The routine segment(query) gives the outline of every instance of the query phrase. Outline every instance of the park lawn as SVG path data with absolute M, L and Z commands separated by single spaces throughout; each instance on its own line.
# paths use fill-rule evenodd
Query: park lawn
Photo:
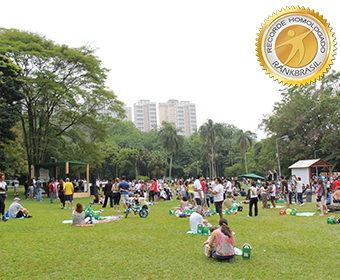
M 149 215 L 145 220 L 133 213 L 119 221 L 99 224 L 91 227 L 74 227 L 68 224 L 62 224 L 63 220 L 71 219 L 71 210 L 61 210 L 59 200 L 50 205 L 49 199 L 45 197 L 42 202 L 22 200 L 21 204 L 29 210 L 34 218 L 18 220 L 11 219 L 6 222 L 0 222 L 1 241 L 0 252 L 2 267 L 0 271 L 0 279 L 200 279 L 205 278 L 228 279 L 324 279 L 338 277 L 338 258 L 340 234 L 340 225 L 327 225 L 327 215 L 321 218 L 314 203 L 307 203 L 302 207 L 297 206 L 298 212 L 317 212 L 315 217 L 279 216 L 280 209 L 265 210 L 260 208 L 258 217 L 247 217 L 248 204 L 244 206 L 244 211 L 234 215 L 225 215 L 231 228 L 235 232 L 236 246 L 240 249 L 245 242 L 252 245 L 251 259 L 245 260 L 238 256 L 234 264 L 222 263 L 205 257 L 202 245 L 208 236 L 186 234 L 189 229 L 189 218 L 178 218 L 168 213 L 171 208 L 179 205 L 179 200 L 163 202 L 150 207 Z M 13 194 L 10 189 L 6 203 L 6 211 L 13 200 Z M 107 207 L 102 216 L 115 215 L 113 209 Z M 75 199 L 76 203 L 88 204 L 90 198 Z M 211 224 L 217 225 L 217 215 L 208 218 Z M 101 206 L 95 205 L 93 210 L 99 210 Z M 23 190 L 19 189 L 23 199 Z

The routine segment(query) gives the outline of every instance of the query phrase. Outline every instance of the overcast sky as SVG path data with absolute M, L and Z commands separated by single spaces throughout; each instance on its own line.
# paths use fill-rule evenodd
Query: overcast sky
M 110 70 L 107 81 L 107 86 L 114 91 L 120 100 L 130 107 L 139 100 L 146 99 L 156 103 L 165 102 L 169 99 L 176 99 L 180 101 L 189 101 L 196 104 L 198 127 L 210 118 L 215 122 L 222 122 L 234 125 L 241 129 L 256 132 L 261 139 L 266 135 L 257 128 L 265 114 L 271 114 L 274 103 L 282 100 L 279 90 L 285 88 L 268 77 L 258 64 L 255 47 L 258 30 L 264 22 L 273 12 L 287 6 L 297 5 L 311 8 L 323 15 L 337 36 L 340 32 L 339 1 L 280 1 L 222 1 L 178 0 L 164 1 L 160 0 L 148 1 L 144 0 L 130 1 L 126 0 L 88 1 L 63 0 L 55 1 L 31 1 L 6 1 L 1 4 L 2 11 L 0 21 L 2 27 L 33 31 L 43 35 L 59 44 L 65 44 L 75 48 L 90 43 L 93 47 L 98 48 L 97 54 L 104 66 Z M 339 71 L 338 62 L 340 58 L 336 57 L 332 69 Z

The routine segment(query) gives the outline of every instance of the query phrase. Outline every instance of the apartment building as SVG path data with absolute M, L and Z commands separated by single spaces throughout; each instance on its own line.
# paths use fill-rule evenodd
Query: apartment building
M 153 127 L 157 126 L 157 120 L 156 103 L 152 102 L 149 101 L 151 100 L 140 100 L 140 101 L 134 104 L 134 121 L 137 128 L 142 132 L 147 132 L 154 128 Z
M 180 101 L 174 99 L 170 99 L 165 103 L 159 103 L 159 117 L 160 125 L 164 121 L 174 124 L 176 128 L 181 130 L 179 134 L 189 137 L 197 128 L 196 109 L 195 104 L 187 101 L 183 101 L 179 102 Z

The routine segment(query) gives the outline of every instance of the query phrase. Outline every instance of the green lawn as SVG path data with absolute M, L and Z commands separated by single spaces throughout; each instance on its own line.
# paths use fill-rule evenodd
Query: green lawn
M 222 263 L 205 257 L 202 245 L 207 236 L 185 234 L 189 229 L 189 219 L 170 216 L 168 211 L 174 206 L 180 205 L 178 201 L 160 203 L 150 208 L 149 216 L 145 219 L 131 214 L 125 219 L 109 223 L 98 224 L 92 227 L 75 227 L 61 222 L 71 218 L 71 210 L 61 210 L 59 200 L 50 205 L 48 197 L 41 202 L 21 200 L 21 204 L 31 212 L 34 218 L 18 220 L 11 219 L 6 222 L 0 222 L 1 241 L 0 252 L 2 263 L 0 279 L 172 279 L 204 279 L 208 278 L 223 279 L 338 279 L 340 225 L 328 225 L 326 221 L 329 215 L 321 218 L 314 203 L 308 203 L 296 210 L 309 212 L 316 211 L 316 217 L 279 216 L 279 209 L 264 210 L 260 208 L 259 217 L 247 218 L 248 205 L 244 206 L 244 211 L 235 215 L 225 216 L 228 220 L 231 228 L 235 233 L 236 244 L 239 249 L 245 243 L 249 243 L 253 247 L 250 260 L 244 260 L 239 255 L 234 264 Z M 6 211 L 13 200 L 13 190 L 9 190 L 6 202 Z M 208 218 L 211 224 L 217 225 L 217 215 Z M 84 198 L 74 200 L 85 205 L 91 200 Z M 107 208 L 103 215 L 115 215 L 113 209 Z M 101 207 L 96 205 L 93 209 L 97 210 Z

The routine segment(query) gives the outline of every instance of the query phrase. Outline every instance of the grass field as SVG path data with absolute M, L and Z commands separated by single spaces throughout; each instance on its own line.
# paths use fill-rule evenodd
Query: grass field
M 75 227 L 61 222 L 71 218 L 71 210 L 61 210 L 58 199 L 51 205 L 47 197 L 41 202 L 22 200 L 21 204 L 29 210 L 34 218 L 18 220 L 11 219 L 6 222 L 0 222 L 1 242 L 0 250 L 1 262 L 0 279 L 204 279 L 208 278 L 225 279 L 339 279 L 339 255 L 340 225 L 327 225 L 327 216 L 320 217 L 315 204 L 309 203 L 302 207 L 298 207 L 298 212 L 317 212 L 315 217 L 279 216 L 279 209 L 264 210 L 260 208 L 259 217 L 247 218 L 248 205 L 244 206 L 244 211 L 236 215 L 224 216 L 228 219 L 231 229 L 235 232 L 236 246 L 241 249 L 244 243 L 249 243 L 253 247 L 250 260 L 244 260 L 239 255 L 234 264 L 222 263 L 205 257 L 202 245 L 207 236 L 185 234 L 189 229 L 189 218 L 177 218 L 168 214 L 172 207 L 179 205 L 178 201 L 161 202 L 151 207 L 148 218 L 143 219 L 132 213 L 125 219 L 109 223 L 98 224 L 92 227 Z M 13 200 L 13 193 L 10 189 L 6 203 L 6 211 Z M 85 205 L 90 201 L 89 197 L 74 200 Z M 211 224 L 217 225 L 217 215 L 208 218 Z M 103 215 L 115 215 L 113 209 L 107 208 Z M 94 209 L 99 210 L 100 206 L 95 204 Z

